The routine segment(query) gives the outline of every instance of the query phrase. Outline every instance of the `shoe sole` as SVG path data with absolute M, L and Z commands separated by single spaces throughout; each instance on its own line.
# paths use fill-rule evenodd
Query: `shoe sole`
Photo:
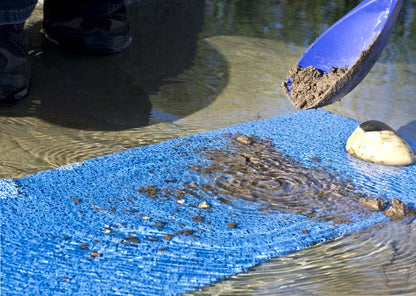
M 4 73 L 0 73 L 0 80 L 3 86 L 0 89 L 0 105 L 3 106 L 13 105 L 22 100 L 28 95 L 30 85 L 31 71 L 31 67 L 29 62 L 26 64 L 22 65 L 10 72 Z
M 0 96 L 0 106 L 2 107 L 7 106 L 11 106 L 16 104 L 21 101 L 28 95 L 30 86 L 28 86 L 24 88 L 19 90 L 12 94 L 9 94 Z

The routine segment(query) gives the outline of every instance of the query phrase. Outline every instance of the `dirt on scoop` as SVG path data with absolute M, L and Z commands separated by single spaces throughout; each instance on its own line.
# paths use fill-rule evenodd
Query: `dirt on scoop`
M 312 66 L 306 68 L 302 68 L 298 65 L 294 65 L 289 71 L 289 77 L 292 83 L 292 88 L 289 93 L 287 82 L 283 82 L 283 87 L 293 105 L 298 109 L 308 109 L 316 106 L 324 99 L 327 94 L 327 91 L 348 72 L 347 68 L 332 68 L 330 73 L 323 72 Z
M 290 69 L 288 74 L 290 82 L 286 81 L 282 82 L 282 87 L 292 104 L 298 109 L 307 109 L 323 107 L 339 100 L 348 93 L 348 89 L 351 90 L 349 86 L 355 83 L 353 77 L 358 76 L 364 77 L 368 73 L 362 70 L 364 64 L 367 60 L 374 47 L 374 41 L 368 49 L 363 51 L 358 58 L 355 64 L 348 68 L 342 67 L 332 67 L 331 71 L 328 73 L 311 66 L 303 68 L 296 64 Z

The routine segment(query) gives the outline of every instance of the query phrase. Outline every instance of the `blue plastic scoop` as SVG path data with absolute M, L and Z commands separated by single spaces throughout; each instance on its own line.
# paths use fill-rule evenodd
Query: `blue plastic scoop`
M 291 70 L 288 80 L 282 85 L 293 104 L 299 109 L 318 108 L 332 103 L 340 99 L 354 89 L 368 73 L 383 51 L 401 8 L 405 0 L 365 0 L 339 20 L 320 36 L 305 52 L 298 62 L 296 70 Z M 311 81 L 302 76 L 302 70 L 311 66 L 317 69 L 308 69 L 317 78 Z M 327 79 L 323 82 L 316 81 L 316 79 Z

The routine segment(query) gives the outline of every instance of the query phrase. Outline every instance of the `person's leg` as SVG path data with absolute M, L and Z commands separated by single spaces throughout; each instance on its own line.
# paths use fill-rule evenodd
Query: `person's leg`
M 51 41 L 63 48 L 78 52 L 90 54 L 106 54 L 119 52 L 127 47 L 131 43 L 131 39 L 129 35 L 129 25 L 127 19 L 127 15 L 126 8 L 122 0 L 74 0 L 70 1 L 54 0 L 45 0 L 44 7 L 44 26 L 45 36 Z
M 50 19 L 63 21 L 66 20 L 70 20 L 77 17 L 96 17 L 108 15 L 119 9 L 124 5 L 123 0 L 73 0 L 69 1 L 55 0 L 45 0 L 44 6 L 45 14 Z
M 21 99 L 27 94 L 30 82 L 31 71 L 29 58 L 25 48 L 27 41 L 26 35 L 23 30 L 24 23 L 31 14 L 36 4 L 37 0 L 1 0 L 0 3 L 0 105 L 9 105 Z
M 37 0 L 0 0 L 0 25 L 4 25 L 24 23 L 31 14 L 36 6 Z

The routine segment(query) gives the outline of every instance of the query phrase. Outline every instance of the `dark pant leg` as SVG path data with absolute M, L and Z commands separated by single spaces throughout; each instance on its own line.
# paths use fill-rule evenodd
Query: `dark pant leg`
M 45 16 L 50 20 L 56 19 L 61 21 L 64 20 L 68 20 L 72 19 L 76 17 L 90 17 L 107 15 L 119 9 L 125 1 L 121 0 L 56 0 L 45 0 L 44 5 Z
M 0 0 L 0 25 L 23 23 L 31 14 L 36 6 L 37 0 Z

